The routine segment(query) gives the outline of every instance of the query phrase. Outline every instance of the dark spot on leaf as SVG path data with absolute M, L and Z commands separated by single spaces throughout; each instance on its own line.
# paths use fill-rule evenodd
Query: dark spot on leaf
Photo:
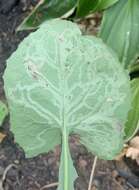
M 66 49 L 69 53 L 70 49 L 70 48 L 66 48 Z
M 45 83 L 46 87 L 49 87 L 48 83 Z
M 64 39 L 60 37 L 59 38 L 59 39 L 62 43 L 64 40 Z
M 72 98 L 72 96 L 67 97 L 69 98 L 70 101 Z
M 31 73 L 33 78 L 37 80 L 38 78 L 38 74 L 35 72 L 33 72 Z

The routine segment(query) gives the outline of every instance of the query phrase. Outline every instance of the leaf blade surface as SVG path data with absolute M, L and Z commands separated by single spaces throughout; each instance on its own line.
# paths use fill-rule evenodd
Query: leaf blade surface
M 139 6 L 139 1 L 135 0 L 127 0 L 129 1 L 124 0 L 120 0 L 119 2 L 112 7 L 105 11 L 101 27 L 100 36 L 108 46 L 109 46 L 116 52 L 118 56 L 120 61 L 126 69 L 131 65 L 135 63 L 137 58 L 139 54 L 139 31 L 138 33 L 139 24 L 138 19 L 139 21 L 139 10 L 138 12 Z
M 129 141 L 135 134 L 138 131 L 139 127 L 139 78 L 137 78 L 132 80 L 131 81 L 132 98 L 132 107 L 128 114 L 128 119 L 126 123 L 125 124 L 125 141 Z
M 66 190 L 73 189 L 73 182 L 76 176 L 76 173 L 72 163 L 68 143 L 68 136 L 73 133 L 80 135 L 81 142 L 87 142 L 85 145 L 91 152 L 104 159 L 112 159 L 121 149 L 123 145 L 123 127 L 126 120 L 128 111 L 130 108 L 130 90 L 129 79 L 126 72 L 123 69 L 114 53 L 99 39 L 95 37 L 86 36 L 82 36 L 80 31 L 77 25 L 71 22 L 62 20 L 52 20 L 40 26 L 38 30 L 30 35 L 19 45 L 18 49 L 10 58 L 7 63 L 8 65 L 4 75 L 5 87 L 6 93 L 9 103 L 12 129 L 15 135 L 15 139 L 24 149 L 28 156 L 33 156 L 53 149 L 55 145 L 62 143 L 61 165 L 60 166 L 64 171 L 63 175 L 60 170 L 59 174 L 60 184 L 59 188 Z M 102 143 L 101 138 L 104 144 L 106 149 L 102 149 Z M 47 138 L 49 142 L 54 139 L 53 143 L 47 143 Z M 43 146 L 38 147 L 43 141 Z M 82 136 L 84 130 L 85 137 Z M 66 182 L 62 183 L 63 179 Z M 91 138 L 90 142 L 87 140 Z

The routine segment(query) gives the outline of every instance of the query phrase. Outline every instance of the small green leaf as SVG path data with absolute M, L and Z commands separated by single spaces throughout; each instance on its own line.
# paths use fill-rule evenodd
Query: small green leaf
M 6 105 L 7 104 L 4 104 L 1 100 L 0 102 L 0 127 L 2 125 L 3 121 L 8 114 L 8 109 Z
M 73 190 L 73 181 L 75 180 L 76 174 L 70 155 L 68 140 L 68 136 L 74 133 L 80 136 L 81 141 L 91 152 L 104 159 L 113 159 L 119 152 L 123 146 L 123 140 L 124 136 L 123 132 L 128 112 L 130 108 L 130 88 L 128 75 L 123 69 L 114 53 L 98 38 L 89 36 L 83 36 L 77 25 L 71 22 L 62 20 L 51 20 L 41 25 L 37 31 L 31 34 L 20 44 L 18 49 L 9 59 L 7 63 L 7 68 L 4 75 L 5 89 L 10 109 L 11 128 L 15 135 L 15 139 L 24 149 L 28 156 L 35 156 L 39 153 L 46 152 L 61 142 L 62 146 L 62 150 L 59 177 L 60 181 L 59 186 L 59 190 Z M 53 138 L 54 142 L 50 144 Z
M 127 141 L 131 139 L 135 134 L 138 131 L 139 127 L 139 78 L 135 79 L 134 78 L 131 82 L 132 96 L 132 109 L 129 111 L 128 116 L 128 120 L 125 125 L 125 141 Z
M 96 7 L 98 3 L 98 0 L 92 0 L 94 1 L 86 0 L 78 0 L 78 3 L 76 15 L 78 17 L 83 17 L 87 15 L 94 10 L 95 10 Z
M 76 5 L 77 1 L 78 0 L 45 0 L 41 0 L 33 10 L 29 16 L 24 20 L 18 28 L 17 30 L 25 30 L 37 28 L 39 25 L 45 21 L 55 18 L 58 18 L 62 16 L 69 11 Z
M 78 3 L 76 16 L 79 17 L 83 17 L 93 12 L 103 10 L 109 7 L 118 1 L 119 0 L 78 0 Z
M 111 6 L 120 0 L 100 0 L 98 4 L 97 9 L 97 10 L 101 11 L 99 10 L 103 10 Z
M 101 27 L 101 31 L 99 36 L 103 39 L 105 43 L 111 47 L 117 54 L 120 61 L 126 69 L 129 65 L 134 64 L 139 54 L 139 1 L 137 0 L 119 0 L 116 4 L 107 10 L 105 11 Z

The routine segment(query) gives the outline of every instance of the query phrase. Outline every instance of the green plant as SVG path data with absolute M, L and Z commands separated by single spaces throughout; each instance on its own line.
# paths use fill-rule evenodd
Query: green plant
M 78 0 L 77 8 L 76 17 L 83 17 L 93 12 L 102 10 L 107 8 L 111 6 L 117 2 L 118 1 L 120 0 L 92 0 L 94 1 L 86 0 Z
M 43 22 L 50 19 L 57 18 L 61 17 L 62 16 L 72 9 L 76 5 L 77 1 L 78 0 L 56 0 L 58 1 L 52 0 L 40 0 L 39 2 L 33 10 L 29 15 L 21 24 L 18 28 L 18 30 L 32 29 L 37 27 Z
M 75 134 L 79 135 L 80 142 L 90 151 L 101 158 L 111 160 L 121 151 L 124 141 L 124 124 L 127 118 L 127 114 L 130 108 L 130 92 L 129 79 L 127 74 L 123 69 L 114 53 L 98 38 L 89 36 L 82 36 L 78 27 L 74 24 L 68 21 L 57 20 L 53 20 L 42 24 L 37 31 L 29 35 L 19 46 L 17 50 L 9 59 L 7 63 L 7 68 L 4 75 L 5 88 L 7 97 L 9 104 L 12 132 L 13 131 L 15 135 L 15 139 L 25 150 L 27 157 L 31 157 L 53 149 L 56 145 L 61 144 L 62 148 L 59 175 L 59 185 L 58 190 L 74 190 L 73 182 L 77 176 L 70 153 L 68 140 L 69 136 Z
M 119 58 L 120 61 L 123 66 L 131 75 L 135 72 L 139 74 L 139 65 L 137 62 L 137 60 L 139 56 L 139 1 L 137 0 L 119 0 L 118 3 L 117 3 L 105 11 L 104 14 L 100 31 L 99 37 L 101 37 L 105 43 L 113 49 L 116 53 Z M 132 99 L 132 108 L 129 113 L 128 116 L 128 120 L 126 124 L 125 125 L 125 131 L 126 135 L 125 139 L 126 141 L 132 138 L 138 130 L 139 128 L 139 106 L 138 102 L 139 92 L 139 80 L 138 76 L 137 78 L 130 82 L 131 83 Z
M 132 100 L 132 107 L 128 114 L 128 119 L 125 125 L 125 141 L 128 141 L 135 135 L 139 128 L 139 78 L 138 78 L 131 80 L 130 84 L 131 84 Z
M 5 106 L 5 102 L 4 104 L 1 100 L 0 103 L 0 126 L 1 126 L 5 118 L 8 114 L 8 109 L 6 105 Z
M 75 13 L 75 18 L 78 18 L 83 17 L 93 12 L 102 10 L 107 8 L 111 6 L 117 2 L 119 0 L 56 0 L 58 1 L 52 0 L 40 0 L 39 2 L 33 10 L 29 15 L 21 24 L 18 28 L 17 30 L 24 30 L 37 28 L 40 24 L 47 20 L 54 19 L 52 18 L 66 17 L 70 16 L 74 11 Z
M 117 54 L 122 65 L 127 69 L 131 64 L 135 64 L 137 59 L 139 55 L 139 1 L 137 0 L 119 0 L 115 5 L 105 11 L 103 18 L 101 27 L 100 36 L 104 41 L 104 42 L 112 48 Z

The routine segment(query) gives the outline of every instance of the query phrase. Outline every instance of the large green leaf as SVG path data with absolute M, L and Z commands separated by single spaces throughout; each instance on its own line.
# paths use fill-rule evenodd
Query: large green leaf
M 24 149 L 28 156 L 34 156 L 41 152 L 45 152 L 62 142 L 62 148 L 61 161 L 59 175 L 60 182 L 59 186 L 59 190 L 73 190 L 73 182 L 76 176 L 69 150 L 68 139 L 69 134 L 74 133 L 80 135 L 80 141 L 92 152 L 101 158 L 106 159 L 113 159 L 119 152 L 123 145 L 124 129 L 123 127 L 127 117 L 127 113 L 130 107 L 130 87 L 127 75 L 119 63 L 117 58 L 114 54 L 101 40 L 94 37 L 82 36 L 78 27 L 71 22 L 59 20 L 53 20 L 45 23 L 35 32 L 30 35 L 20 44 L 18 49 L 7 62 L 8 65 L 4 75 L 5 87 L 6 93 L 9 103 L 12 129 L 15 135 L 15 139 Z M 53 147 L 50 143 L 49 135 L 54 140 Z
M 77 0 L 40 0 L 36 7 L 33 10 L 29 15 L 21 24 L 18 28 L 17 30 L 24 30 L 37 28 L 41 23 L 47 20 L 53 19 L 54 18 L 58 18 L 62 16 L 69 11 L 74 7 L 76 6 Z
M 109 7 L 118 1 L 119 0 L 78 0 L 77 12 L 76 16 L 77 14 L 77 17 L 83 17 L 95 11 L 99 11 L 105 9 Z
M 132 96 L 132 108 L 129 112 L 128 116 L 128 120 L 125 125 L 125 141 L 127 141 L 133 137 L 139 128 L 139 78 L 135 79 L 134 78 L 131 82 Z
M 107 10 L 105 11 L 102 23 L 101 29 L 100 36 L 104 41 L 104 42 L 112 48 L 117 54 L 124 67 L 126 68 L 131 64 L 135 63 L 136 60 L 139 54 L 139 1 L 137 0 L 120 0 L 119 2 Z

